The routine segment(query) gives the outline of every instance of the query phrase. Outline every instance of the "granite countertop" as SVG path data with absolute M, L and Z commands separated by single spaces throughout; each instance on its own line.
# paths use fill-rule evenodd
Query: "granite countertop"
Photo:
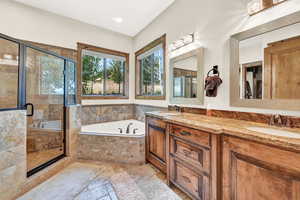
M 156 117 L 168 122 L 185 126 L 200 130 L 209 132 L 215 134 L 224 134 L 228 135 L 235 136 L 242 138 L 265 143 L 299 151 L 300 151 L 300 139 L 296 138 L 292 138 L 274 135 L 268 134 L 258 131 L 252 131 L 247 128 L 252 127 L 269 128 L 273 129 L 292 132 L 300 135 L 300 128 L 285 128 L 273 126 L 270 126 L 266 124 L 226 118 L 212 117 L 204 115 L 194 114 L 189 113 L 167 112 L 147 112 L 146 115 Z

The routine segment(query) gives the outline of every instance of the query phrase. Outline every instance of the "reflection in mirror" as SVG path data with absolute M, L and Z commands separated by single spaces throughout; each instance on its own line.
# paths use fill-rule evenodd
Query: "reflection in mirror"
M 255 37 L 244 40 L 239 43 L 239 53 L 240 75 L 240 98 L 245 99 L 280 99 L 285 100 L 300 99 L 300 35 L 300 23 L 269 32 L 263 34 Z
M 242 64 L 240 72 L 241 72 L 241 80 L 243 80 L 242 84 L 241 82 L 242 87 L 239 89 L 243 90 L 241 91 L 242 97 L 244 97 L 246 99 L 261 99 L 262 97 L 262 62 L 253 62 L 255 63 Z
M 171 59 L 170 64 L 171 70 L 170 68 L 171 84 L 171 96 L 170 102 L 176 104 L 202 104 L 203 98 L 203 51 L 202 47 L 197 49 L 193 50 L 181 55 L 175 57 Z
M 194 98 L 198 97 L 197 96 L 197 71 L 195 70 L 182 69 L 178 68 L 174 68 L 173 71 L 173 77 L 174 91 L 173 93 L 174 97 Z

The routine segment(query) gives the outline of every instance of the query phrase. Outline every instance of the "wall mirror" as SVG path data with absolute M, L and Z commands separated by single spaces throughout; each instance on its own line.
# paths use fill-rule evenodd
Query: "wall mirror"
M 200 48 L 193 50 L 183 54 L 175 57 L 170 60 L 170 84 L 171 88 L 170 97 L 170 102 L 173 104 L 203 104 L 203 48 Z
M 279 19 L 244 32 L 232 36 L 231 41 L 231 100 L 231 105 L 236 106 L 255 107 L 275 109 L 296 110 L 300 110 L 300 14 L 296 13 Z

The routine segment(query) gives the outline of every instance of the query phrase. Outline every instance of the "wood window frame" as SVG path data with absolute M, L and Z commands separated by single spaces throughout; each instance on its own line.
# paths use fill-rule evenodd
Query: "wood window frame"
M 166 100 L 166 34 L 165 34 L 160 37 L 146 45 L 146 46 L 135 52 L 135 68 L 136 78 L 137 76 L 135 83 L 135 99 L 140 100 Z M 159 45 L 162 44 L 163 52 L 163 80 L 162 78 L 163 86 L 163 95 L 159 96 L 155 96 L 139 95 L 138 87 L 139 89 L 140 87 L 140 74 L 138 73 L 136 73 L 140 71 L 139 67 L 140 68 L 138 61 L 138 56 L 146 52 Z
M 248 15 L 252 16 L 262 12 L 268 9 L 283 3 L 287 1 L 288 0 L 284 0 L 278 3 L 274 3 L 273 0 L 261 0 L 262 4 L 262 6 L 261 10 L 258 11 L 250 14 Z
M 96 100 L 115 99 L 129 99 L 129 53 L 118 51 L 100 47 L 95 46 L 83 43 L 77 43 L 77 62 L 78 66 L 77 71 L 77 100 L 79 104 L 83 100 Z M 96 96 L 88 96 L 82 95 L 82 50 L 88 50 L 105 54 L 124 57 L 126 61 L 125 62 L 125 67 L 124 88 L 125 93 L 124 96 L 100 96 L 102 95 Z

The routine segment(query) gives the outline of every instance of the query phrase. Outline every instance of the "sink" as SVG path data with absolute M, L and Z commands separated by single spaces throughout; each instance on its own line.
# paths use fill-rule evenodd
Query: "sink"
M 288 131 L 282 130 L 271 128 L 255 127 L 248 127 L 247 129 L 251 131 L 260 132 L 266 134 L 277 136 L 283 137 L 290 138 L 300 139 L 300 133 L 296 133 Z

